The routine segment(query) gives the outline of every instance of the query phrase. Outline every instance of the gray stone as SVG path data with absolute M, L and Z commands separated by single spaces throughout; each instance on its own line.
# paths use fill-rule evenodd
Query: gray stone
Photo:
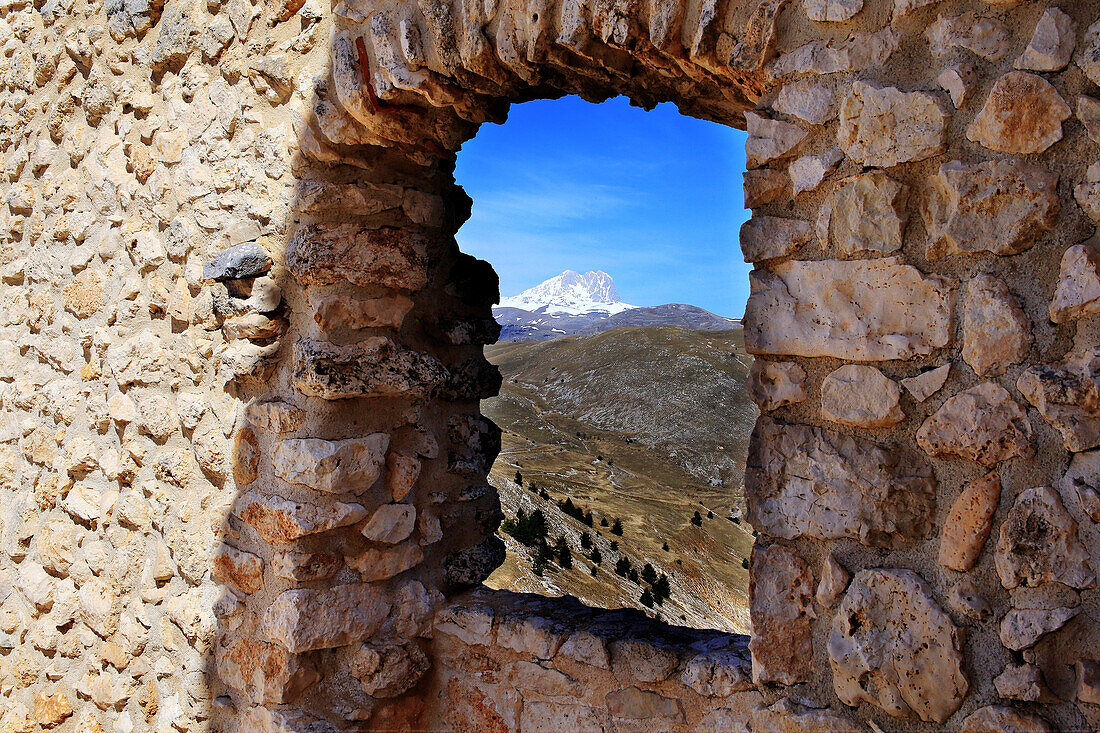
M 909 187 L 890 178 L 880 171 L 871 171 L 864 174 L 844 179 L 828 197 L 822 207 L 816 224 L 818 240 L 837 248 L 844 255 L 875 253 L 889 254 L 902 248 L 904 230 L 908 220 L 907 206 L 909 193 Z
M 302 339 L 295 344 L 294 351 L 295 360 L 294 385 L 305 394 L 331 400 L 361 397 L 427 397 L 447 379 L 447 369 L 431 355 L 403 348 L 387 337 L 377 336 L 364 339 L 353 345 L 341 346 L 327 342 Z
M 1056 364 L 1029 367 L 1018 378 L 1016 385 L 1020 392 L 1060 434 L 1067 451 L 1080 452 L 1100 445 L 1100 348 L 1088 351 L 1071 352 L 1064 361 Z
M 770 411 L 783 406 L 804 401 L 807 397 L 805 385 L 806 374 L 802 367 L 793 362 L 768 362 L 757 358 L 751 367 L 747 378 L 746 389 L 751 399 L 764 411 Z
M 1044 691 L 1040 668 L 1032 664 L 1023 664 L 1017 665 L 1009 664 L 994 680 L 994 686 L 999 696 L 1003 698 L 1032 702 L 1037 702 Z
M 877 368 L 869 366 L 850 364 L 839 368 L 825 377 L 821 384 L 821 413 L 823 418 L 846 425 L 868 428 L 879 428 L 890 427 L 904 420 L 905 416 L 900 407 L 901 388 L 897 383 L 884 376 Z
M 1050 733 L 1050 726 L 1041 718 L 1006 707 L 1000 706 L 986 706 L 969 715 L 962 722 L 958 733 L 999 733 L 1003 731 L 1011 731 L 1015 733 Z
M 855 539 L 867 545 L 879 547 L 903 547 L 923 537 L 930 528 L 936 483 L 931 467 L 913 456 L 819 428 L 781 424 L 762 416 L 753 433 L 746 474 L 746 493 L 749 523 L 760 530 L 780 538 Z
M 271 269 L 272 261 L 265 251 L 255 242 L 246 242 L 222 251 L 213 259 L 205 264 L 203 268 L 203 279 L 219 281 L 234 280 L 253 278 L 263 275 Z
M 1056 291 L 1049 307 L 1050 319 L 1055 323 L 1062 323 L 1087 315 L 1100 314 L 1100 239 L 1094 238 L 1068 248 L 1062 257 Z
M 1100 21 L 1096 21 L 1088 27 L 1082 41 L 1081 47 L 1076 55 L 1075 62 L 1089 80 L 1100 86 Z
M 686 720 L 682 704 L 678 699 L 665 697 L 654 692 L 642 690 L 635 686 L 607 693 L 605 700 L 610 713 L 614 718 L 633 720 L 646 720 L 649 725 L 665 723 L 682 723 Z
M 389 444 L 390 438 L 388 434 L 378 433 L 361 438 L 333 441 L 318 439 L 290 439 L 279 441 L 276 445 L 272 462 L 276 475 L 283 480 L 328 493 L 348 493 L 361 494 L 371 487 L 379 477 Z
M 782 54 L 771 69 L 777 78 L 800 74 L 827 74 L 857 71 L 870 68 L 882 68 L 900 44 L 901 36 L 889 26 L 873 33 L 848 33 L 843 40 L 813 41 Z
M 1076 25 L 1070 16 L 1057 8 L 1048 8 L 1040 17 L 1035 27 L 1031 38 L 1023 53 L 1014 61 L 1014 68 L 1028 70 L 1048 72 L 1064 69 L 1070 62 L 1076 42 Z
M 299 227 L 288 244 L 286 254 L 286 266 L 293 276 L 305 284 L 332 284 L 344 281 L 364 287 L 381 286 L 407 291 L 417 291 L 427 283 L 427 241 L 423 236 L 407 229 L 369 228 L 354 223 L 325 226 L 311 225 Z
M 977 72 L 972 64 L 955 64 L 944 69 L 936 78 L 937 84 L 948 92 L 956 109 L 962 108 L 969 99 L 978 79 Z
M 883 88 L 857 80 L 841 105 L 838 138 L 839 144 L 849 158 L 865 166 L 888 167 L 904 162 L 924 160 L 944 152 L 950 114 L 941 107 L 936 97 L 926 92 L 903 92 L 894 87 Z
M 747 136 L 746 144 L 746 164 L 749 169 L 756 168 L 774 159 L 786 157 L 794 153 L 809 134 L 797 125 L 770 119 L 756 112 L 745 112 Z
M 990 275 L 977 275 L 967 285 L 964 304 L 962 357 L 980 377 L 1001 375 L 1011 366 L 1023 360 L 1029 354 L 1031 343 L 1030 322 L 1013 294 L 1003 280 Z
M 912 396 L 918 402 L 923 402 L 941 389 L 946 382 L 950 374 L 951 364 L 949 363 L 936 368 L 925 371 L 920 374 L 910 378 L 903 379 L 899 382 Z
M 266 496 L 251 491 L 237 500 L 233 512 L 267 541 L 276 544 L 292 542 L 303 537 L 358 523 L 368 515 L 366 509 L 362 505 L 334 502 L 323 505 L 292 501 L 279 496 Z
M 932 53 L 937 56 L 946 54 L 956 47 L 965 49 L 988 61 L 998 61 L 1008 52 L 1010 36 L 1008 27 L 998 20 L 971 12 L 952 18 L 941 16 L 925 31 L 925 36 L 929 41 Z
M 1038 487 L 1021 492 L 1000 528 L 995 557 L 995 564 L 1003 586 L 1010 589 L 1020 586 L 1034 587 L 1046 582 L 1055 582 L 1081 589 L 1095 587 L 1096 576 L 1090 565 L 1091 559 L 1088 551 L 1078 537 L 1078 526 L 1064 507 L 1059 493 L 1051 487 Z
M 857 573 L 834 617 L 828 648 L 835 692 L 843 703 L 853 706 L 866 701 L 897 717 L 909 717 L 915 713 L 921 720 L 942 724 L 960 707 L 969 687 L 962 665 L 961 643 L 957 628 L 934 600 L 930 589 L 920 576 L 910 570 L 872 569 Z
M 833 90 L 810 79 L 791 81 L 783 85 L 773 106 L 775 111 L 796 117 L 812 125 L 821 125 L 837 117 L 839 105 Z
M 1032 438 L 1032 429 L 1025 412 L 1003 386 L 987 381 L 950 397 L 935 413 L 925 420 L 917 432 L 917 443 L 932 457 L 955 456 L 973 461 L 990 469 L 1003 461 L 1018 457 L 1031 458 L 1036 450 Z
M 744 204 L 745 208 L 749 209 L 773 202 L 781 196 L 789 181 L 789 176 L 783 171 L 768 169 L 757 169 L 743 172 L 743 182 Z
M 1077 98 L 1076 115 L 1078 119 L 1084 127 L 1088 136 L 1093 142 L 1100 143 L 1100 101 L 1092 97 L 1082 95 Z
M 788 168 L 788 173 L 792 183 L 792 192 L 796 197 L 801 193 L 814 190 L 825 180 L 826 176 L 838 166 L 845 156 L 835 147 L 824 153 L 817 155 L 810 155 L 801 157 L 793 161 Z
M 191 52 L 200 29 L 197 19 L 200 13 L 195 0 L 176 0 L 168 5 L 160 22 L 158 36 L 150 57 L 150 63 L 154 69 L 162 69 L 170 65 L 181 64 Z
M 1041 637 L 1060 628 L 1070 619 L 1080 613 L 1079 608 L 1059 608 L 1057 609 L 1012 609 L 1006 614 L 999 627 L 1000 640 L 1006 648 L 1017 651 L 1033 646 Z
M 772 733 L 850 733 L 862 729 L 852 718 L 828 709 L 808 708 L 793 702 L 789 697 L 784 697 L 769 707 L 760 704 L 751 713 L 751 730 Z
M 803 0 L 803 7 L 807 15 L 811 20 L 821 22 L 842 22 L 851 19 L 863 8 L 863 0 Z
M 401 542 L 408 538 L 415 526 L 416 508 L 408 504 L 383 504 L 373 515 L 361 531 L 366 538 L 373 541 L 393 545 Z
M 746 263 L 790 256 L 813 237 L 813 228 L 810 223 L 802 220 L 770 216 L 754 216 L 743 224 L 740 230 L 740 243 Z
M 948 602 L 956 613 L 976 622 L 986 622 L 992 615 L 992 610 L 987 602 L 982 596 L 972 578 L 968 576 L 964 576 L 953 586 L 948 597 Z
M 826 557 L 823 564 L 815 597 L 818 603 L 824 607 L 831 607 L 848 586 L 851 576 L 847 569 L 830 553 Z

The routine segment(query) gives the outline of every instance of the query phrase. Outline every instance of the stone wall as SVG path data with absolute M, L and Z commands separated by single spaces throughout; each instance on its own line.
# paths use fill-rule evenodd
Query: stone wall
M 1087 3 L 896 0 L 563 0 L 302 1 L 2 0 L 0 284 L 0 731 L 452 729 L 597 729 L 848 730 L 873 720 L 884 729 L 1089 729 L 1100 724 L 1100 618 L 1094 557 L 1100 557 L 1100 246 L 1100 172 L 1090 167 L 1100 136 L 1100 13 Z M 656 625 L 640 616 L 472 588 L 502 560 L 499 499 L 485 480 L 500 434 L 477 410 L 501 380 L 481 352 L 499 333 L 489 308 L 499 295 L 491 266 L 459 253 L 453 237 L 471 203 L 452 178 L 456 150 L 485 122 L 502 122 L 511 103 L 566 94 L 597 101 L 623 93 L 642 108 L 671 100 L 686 114 L 748 129 L 744 255 L 754 266 L 745 341 L 758 358 L 748 386 L 764 410 L 753 437 L 747 481 L 750 521 L 762 533 L 751 562 L 753 639 Z

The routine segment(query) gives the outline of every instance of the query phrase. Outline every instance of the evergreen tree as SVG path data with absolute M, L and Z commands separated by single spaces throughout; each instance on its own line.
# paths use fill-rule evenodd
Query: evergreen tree
M 568 569 L 572 568 L 571 550 L 564 536 L 559 536 L 554 551 L 558 561 L 559 566 L 564 569 Z
M 600 521 L 600 526 L 603 527 L 608 527 L 609 523 L 606 517 L 602 517 Z
M 590 510 L 585 513 L 583 521 L 584 524 L 589 527 L 593 527 L 594 523 L 594 519 L 591 510 Z
M 708 510 L 707 518 L 709 519 L 713 519 L 714 517 L 713 511 Z
M 644 566 L 641 575 L 642 580 L 648 584 L 652 585 L 657 581 L 658 577 L 656 572 L 652 565 L 647 562 Z
M 663 603 L 664 600 L 669 598 L 671 594 L 670 584 L 666 575 L 662 574 L 652 586 L 655 600 L 659 605 Z
M 629 572 L 629 580 L 637 585 L 639 582 L 639 578 L 638 573 L 636 569 L 631 569 Z
M 592 544 L 591 535 L 587 532 L 583 532 L 580 536 L 580 547 L 586 550 L 591 548 Z
M 644 589 L 640 597 L 640 602 L 648 608 L 652 608 L 654 604 L 654 598 L 649 589 Z
M 523 484 L 523 478 L 521 472 L 517 469 L 514 480 L 517 485 L 522 486 Z
M 592 577 L 597 577 L 598 575 L 598 567 L 594 564 L 591 569 L 591 573 Z
M 631 569 L 630 561 L 625 557 L 620 557 L 617 561 L 615 567 L 615 573 L 622 577 L 626 577 Z
M 610 543 L 610 549 L 613 551 L 618 551 L 619 547 L 619 545 L 618 541 L 612 540 Z
M 669 545 L 666 540 L 666 542 L 664 542 L 662 547 L 663 551 L 667 552 L 671 551 Z
M 700 512 L 696 510 L 690 522 L 696 526 L 702 526 L 702 518 Z
M 616 518 L 611 528 L 611 532 L 616 535 L 621 536 L 623 535 L 623 527 L 620 519 Z
M 591 561 L 596 565 L 602 565 L 602 555 L 598 547 L 592 549 L 590 556 Z

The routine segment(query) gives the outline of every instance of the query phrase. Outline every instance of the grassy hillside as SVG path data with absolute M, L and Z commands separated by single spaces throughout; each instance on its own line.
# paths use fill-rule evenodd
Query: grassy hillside
M 702 332 L 673 327 L 621 328 L 591 336 L 563 338 L 554 341 L 501 344 L 487 349 L 487 356 L 505 375 L 500 397 L 483 402 L 483 411 L 504 429 L 503 448 L 489 479 L 499 489 L 506 516 L 541 509 L 548 519 L 550 542 L 564 535 L 572 552 L 575 567 L 564 571 L 552 562 L 540 578 L 531 571 L 536 552 L 507 536 L 509 559 L 489 580 L 490 586 L 553 594 L 570 593 L 591 604 L 606 607 L 640 606 L 640 594 L 650 585 L 614 574 L 615 563 L 622 555 L 638 573 L 647 562 L 668 577 L 672 598 L 654 609 L 667 620 L 704 627 L 746 631 L 747 572 L 742 565 L 752 545 L 751 527 L 730 519 L 741 507 L 745 450 L 756 412 L 743 387 L 750 359 L 744 352 L 741 331 Z M 587 531 L 604 559 L 594 578 L 579 536 Z M 592 528 L 560 511 L 556 504 L 567 498 L 596 518 Z M 624 534 L 612 535 L 609 525 L 620 518 Z M 514 482 L 517 470 L 523 477 L 522 487 Z

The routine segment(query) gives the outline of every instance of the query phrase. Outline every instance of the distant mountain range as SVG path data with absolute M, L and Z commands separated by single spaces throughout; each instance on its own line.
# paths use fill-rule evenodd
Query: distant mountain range
M 670 304 L 648 307 L 638 307 L 622 302 L 610 275 L 601 271 L 590 271 L 583 274 L 567 270 L 561 274 L 515 296 L 504 298 L 493 310 L 494 317 L 502 327 L 500 342 L 543 341 L 565 336 L 591 334 L 622 327 L 679 326 L 695 330 L 723 330 L 740 327 L 740 320 L 721 317 L 695 306 L 680 304 Z

